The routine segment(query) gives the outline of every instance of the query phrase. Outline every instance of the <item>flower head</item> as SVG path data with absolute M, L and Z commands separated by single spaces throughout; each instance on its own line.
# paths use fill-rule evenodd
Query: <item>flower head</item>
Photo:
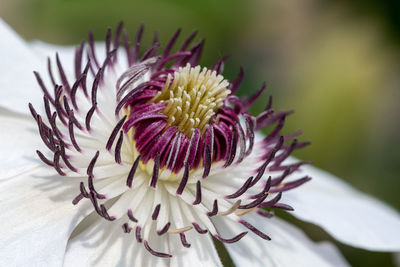
M 237 266 L 347 266 L 346 262 L 331 245 L 314 243 L 298 230 L 274 216 L 274 209 L 289 211 L 300 219 L 318 224 L 339 240 L 353 246 L 382 251 L 399 251 L 400 220 L 397 212 L 361 193 L 328 174 L 290 157 L 292 152 L 309 144 L 295 140 L 299 132 L 283 136 L 281 130 L 290 111 L 273 111 L 271 97 L 261 115 L 253 116 L 247 110 L 266 88 L 264 84 L 253 96 L 240 98 L 234 95 L 243 80 L 243 69 L 232 82 L 222 75 L 225 57 L 209 68 L 198 66 L 204 41 L 190 46 L 197 33 L 192 34 L 172 53 L 180 32 L 176 32 L 160 53 L 157 36 L 147 51 L 141 48 L 142 26 L 139 30 L 132 45 L 121 23 L 113 34 L 108 30 L 104 45 L 95 43 L 90 32 L 88 44 L 83 43 L 75 49 L 56 48 L 62 52 L 55 55 L 55 62 L 47 61 L 47 75 L 33 73 L 44 96 L 31 92 L 33 82 L 24 73 L 41 63 L 31 51 L 47 54 L 55 48 L 44 44 L 25 44 L 0 20 L 0 33 L 8 40 L 0 43 L 2 56 L 1 73 L 8 74 L 0 80 L 0 94 L 1 150 L 8 153 L 0 153 L 0 221 L 0 265 L 11 266 L 198 266 L 222 266 L 210 236 L 224 243 Z M 29 149 L 35 147 L 39 160 L 32 158 Z M 31 118 L 27 119 L 25 103 L 28 99 Z M 257 132 L 265 127 L 268 131 L 265 136 Z M 74 60 L 61 62 L 63 55 Z
M 159 44 L 156 40 L 153 45 L 140 56 L 140 44 L 143 28 L 138 31 L 134 48 L 130 47 L 128 38 L 125 34 L 123 49 L 119 46 L 122 24 L 119 24 L 112 42 L 111 31 L 107 32 L 104 61 L 99 61 L 92 34 L 86 47 L 83 42 L 75 51 L 75 81 L 71 83 L 57 54 L 56 61 L 60 81 L 56 80 L 49 60 L 49 75 L 54 91 L 53 95 L 36 71 L 35 75 L 44 95 L 45 118 L 38 114 L 32 105 L 28 106 L 37 123 L 40 135 L 50 152 L 50 158 L 38 149 L 37 154 L 44 163 L 53 167 L 60 175 L 85 177 L 77 188 L 77 196 L 71 201 L 75 205 L 84 199 L 88 199 L 99 216 L 119 224 L 126 234 L 134 233 L 136 242 L 142 243 L 151 254 L 161 257 L 172 257 L 169 251 L 160 252 L 153 249 L 154 243 L 162 242 L 163 235 L 180 235 L 181 245 L 189 249 L 190 245 L 184 233 L 195 230 L 198 234 L 210 233 L 220 241 L 228 243 L 237 242 L 246 235 L 247 231 L 236 232 L 234 236 L 224 236 L 219 233 L 214 224 L 215 217 L 241 224 L 261 238 L 270 240 L 269 236 L 242 218 L 245 214 L 254 212 L 268 218 L 273 216 L 272 209 L 292 210 L 291 206 L 280 202 L 282 193 L 299 186 L 311 178 L 307 176 L 287 183 L 285 178 L 299 168 L 303 163 L 283 164 L 293 150 L 302 147 L 308 143 L 298 143 L 295 138 L 290 144 L 285 144 L 297 134 L 285 136 L 280 134 L 285 118 L 291 112 L 274 112 L 270 100 L 264 112 L 255 117 L 249 114 L 247 110 L 265 88 L 265 83 L 256 94 L 244 101 L 233 94 L 238 89 L 243 77 L 243 70 L 235 81 L 230 82 L 221 75 L 225 57 L 209 69 L 197 65 L 199 60 L 204 42 L 188 47 L 195 34 L 190 35 L 176 53 L 170 52 L 179 34 L 178 30 L 163 51 L 158 53 Z M 276 125 L 264 139 L 256 140 L 255 132 L 270 125 Z M 107 201 L 116 198 L 111 206 L 107 209 Z

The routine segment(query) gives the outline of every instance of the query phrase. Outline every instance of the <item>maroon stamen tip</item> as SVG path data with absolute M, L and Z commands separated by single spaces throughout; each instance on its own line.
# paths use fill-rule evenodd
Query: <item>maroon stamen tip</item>
M 128 223 L 124 223 L 122 226 L 123 231 L 126 233 L 130 233 L 132 229 L 129 225 Z
M 71 90 L 70 86 L 66 77 L 66 75 L 62 66 L 58 53 L 56 53 L 56 62 L 59 72 L 60 76 L 63 86 L 68 94 L 70 94 Z
M 267 235 L 262 232 L 252 225 L 246 221 L 242 220 L 237 221 L 240 223 L 257 235 L 266 240 L 271 240 L 271 238 Z
M 250 209 L 256 207 L 260 204 L 267 198 L 268 194 L 262 194 L 260 197 L 249 203 L 244 205 L 239 205 L 238 209 Z
M 117 141 L 117 143 L 115 149 L 115 159 L 116 163 L 121 164 L 121 149 L 123 141 L 123 132 L 121 129 L 120 134 L 120 135 Z
M 186 237 L 184 233 L 179 233 L 182 245 L 187 248 L 190 248 L 191 246 L 191 244 L 187 242 L 187 241 Z
M 85 122 L 86 127 L 87 131 L 90 131 L 91 129 L 91 124 L 90 126 L 91 119 L 97 107 L 97 103 L 95 103 L 89 110 L 86 115 Z
M 266 83 L 264 81 L 260 89 L 252 96 L 243 104 L 245 109 L 246 109 L 252 105 L 260 96 L 262 94 L 266 87 Z
M 54 76 L 52 71 L 52 67 L 50 57 L 47 57 L 47 69 L 49 76 L 51 80 L 52 85 L 55 86 L 56 83 L 55 82 Z
M 224 56 L 217 61 L 211 68 L 211 70 L 216 71 L 217 74 L 221 74 L 223 72 L 224 68 L 224 62 L 230 57 L 226 55 Z
M 104 205 L 105 204 L 101 204 L 100 206 L 101 212 L 103 214 L 101 214 L 106 220 L 111 221 L 113 221 L 117 218 L 113 216 L 111 216 L 109 215 Z
M 92 86 L 91 97 L 92 107 L 96 102 L 97 104 L 97 93 L 99 85 L 100 82 L 103 69 L 101 68 L 100 68 L 97 73 L 94 80 Z
M 270 207 L 276 204 L 281 199 L 282 195 L 281 191 L 280 193 L 279 191 L 278 195 L 277 195 L 272 199 L 266 202 L 264 202 L 258 205 L 259 208 L 265 208 Z
M 144 29 L 144 24 L 141 24 L 137 33 L 135 41 L 135 45 L 133 50 L 132 59 L 133 63 L 137 62 L 138 57 L 140 48 L 140 43 L 143 35 Z
M 186 161 L 185 166 L 184 173 L 178 188 L 176 192 L 177 195 L 181 195 L 182 194 L 185 187 L 187 183 L 189 175 L 189 165 Z
M 167 44 L 162 56 L 164 58 L 168 56 L 170 51 L 171 51 L 172 48 L 179 36 L 181 31 L 180 27 L 174 34 L 170 40 Z
M 64 176 L 66 176 L 66 173 L 63 172 L 60 166 L 60 161 L 59 163 L 60 157 L 60 152 L 58 149 L 54 154 L 54 160 L 53 158 L 54 166 L 55 170 L 57 171 L 59 175 Z
M 141 243 L 142 241 L 141 232 L 141 228 L 138 224 L 138 226 L 136 226 L 135 232 L 135 236 L 138 243 Z
M 154 209 L 152 216 L 152 220 L 157 220 L 159 213 L 161 205 L 162 204 L 158 204 Z
M 244 192 L 245 193 L 250 186 L 251 182 L 253 178 L 253 176 L 250 176 L 245 182 L 235 193 L 228 195 L 225 196 L 225 198 L 230 199 L 236 198 L 241 196 Z
M 50 166 L 54 167 L 54 165 L 53 161 L 52 161 L 48 159 L 38 150 L 36 150 L 36 152 L 40 159 L 46 164 Z
M 127 216 L 128 214 L 128 217 L 132 222 L 137 223 L 138 221 L 133 215 L 133 213 L 131 209 L 128 209 Z
M 301 178 L 297 180 L 283 184 L 283 186 L 279 187 L 272 188 L 269 192 L 273 193 L 287 191 L 295 188 L 311 180 L 311 177 L 306 176 L 306 177 Z
M 89 31 L 88 35 L 89 51 L 88 56 L 92 58 L 95 63 L 98 69 L 100 66 L 97 60 L 96 54 L 95 52 L 95 48 L 93 32 L 91 31 Z
M 207 213 L 208 216 L 210 217 L 215 216 L 218 212 L 218 202 L 216 198 L 213 203 L 213 207 L 212 211 L 208 212 Z
M 78 144 L 75 138 L 74 129 L 73 125 L 75 124 L 73 122 L 71 118 L 68 123 L 68 126 L 69 134 L 72 144 L 77 151 L 80 152 L 81 152 L 81 149 Z
M 244 70 L 241 66 L 240 69 L 238 76 L 235 80 L 231 85 L 230 87 L 231 93 L 231 94 L 235 94 L 239 87 L 242 82 L 244 75 Z
M 83 40 L 78 47 L 76 47 L 74 56 L 75 56 L 74 60 L 75 66 L 75 78 L 78 79 L 81 75 L 82 74 L 81 69 L 82 63 L 82 59 L 84 47 L 85 42 L 84 44 Z
M 160 153 L 158 151 L 155 161 L 153 171 L 153 173 L 150 185 L 152 188 L 156 188 L 156 186 L 159 174 L 160 157 Z
M 202 177 L 205 178 L 209 175 L 211 168 L 211 157 L 212 157 L 209 145 L 206 145 L 204 152 L 203 161 L 204 170 L 203 175 Z
M 135 173 L 139 163 L 140 159 L 141 156 L 139 154 L 135 161 L 129 173 L 127 178 L 126 185 L 130 188 L 132 188 L 132 184 Z
M 197 30 L 193 32 L 189 35 L 189 36 L 183 43 L 180 49 L 179 50 L 179 51 L 183 51 L 187 49 L 188 45 L 192 42 L 196 35 L 197 35 L 198 31 Z
M 147 250 L 153 255 L 158 257 L 167 258 L 171 258 L 172 256 L 172 255 L 165 253 L 154 251 L 149 245 L 147 240 L 144 240 L 144 245 Z
M 87 191 L 83 182 L 80 182 L 80 191 L 83 196 L 83 197 L 88 198 L 89 198 L 89 193 Z
M 232 238 L 228 239 L 223 238 L 218 234 L 215 235 L 216 238 L 220 241 L 224 243 L 233 243 L 237 242 L 242 238 L 249 232 L 246 231 L 244 232 L 243 232 Z
M 209 232 L 208 231 L 207 229 L 203 229 L 195 222 L 192 223 L 192 224 L 197 232 L 201 234 L 205 234 Z
M 162 235 L 166 233 L 170 227 L 171 223 L 169 221 L 162 229 L 157 231 L 157 234 L 161 236 Z
M 46 87 L 44 84 L 44 83 L 39 73 L 35 71 L 33 72 L 38 83 L 45 96 L 48 98 L 53 105 L 55 104 L 54 100 L 51 96 Z
M 110 150 L 119 131 L 123 125 L 127 116 L 126 114 L 122 119 L 119 120 L 119 121 L 114 128 L 106 144 L 106 149 L 109 150 Z
M 234 159 L 236 155 L 237 141 L 237 135 L 238 135 L 236 131 L 234 131 L 233 134 L 231 141 L 228 157 L 228 158 L 224 166 L 225 168 L 231 165 L 232 164 Z
M 287 204 L 281 203 L 277 203 L 275 204 L 270 208 L 275 208 L 284 210 L 289 211 L 294 211 L 294 208 L 291 206 Z
M 268 194 L 269 189 L 270 190 L 272 181 L 271 176 L 269 176 L 262 191 L 260 193 L 250 196 L 251 199 L 257 199 L 263 196 L 264 195 Z
M 79 194 L 72 200 L 72 204 L 74 205 L 76 205 L 84 198 L 83 194 Z
M 100 152 L 98 150 L 95 155 L 90 162 L 87 169 L 87 175 L 91 176 L 92 178 L 93 176 L 93 172 L 94 166 L 96 162 L 98 157 L 99 157 Z
M 202 196 L 201 189 L 201 182 L 198 180 L 196 184 L 196 194 L 195 201 L 191 204 L 196 205 L 197 205 L 201 203 Z

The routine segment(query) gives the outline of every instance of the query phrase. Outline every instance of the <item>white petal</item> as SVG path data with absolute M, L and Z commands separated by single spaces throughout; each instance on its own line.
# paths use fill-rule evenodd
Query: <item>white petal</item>
M 317 267 L 328 266 L 348 266 L 344 259 L 338 253 L 332 254 L 326 257 L 326 244 L 321 248 L 319 244 L 315 244 L 305 236 L 303 232 L 277 218 L 266 219 L 256 214 L 249 214 L 243 217 L 243 218 L 257 228 L 271 237 L 272 241 L 267 241 L 250 232 L 238 242 L 225 245 L 232 258 L 236 266 L 253 266 L 251 267 L 276 266 L 288 267 L 297 266 Z M 236 223 L 227 223 L 227 220 L 217 219 L 216 221 L 219 232 L 223 237 L 232 237 L 243 231 L 249 230 Z
M 0 180 L 3 179 L 20 174 L 37 166 L 42 165 L 35 152 L 38 149 L 44 151 L 45 153 L 46 149 L 42 150 L 43 145 L 33 118 L 24 115 L 24 116 L 13 114 L 9 111 L 1 110 L 0 121 L 1 128 L 0 135 Z
M 42 97 L 38 90 L 40 90 L 38 86 L 32 71 L 36 70 L 45 73 L 45 61 L 41 61 L 29 47 L 22 38 L 19 37 L 4 21 L 0 19 L 0 35 L 2 40 L 0 43 L 0 71 L 1 75 L 0 82 L 0 107 L 6 108 L 18 112 L 29 114 L 28 103 L 31 102 L 35 106 L 39 106 L 42 101 Z
M 301 172 L 312 177 L 311 181 L 293 190 L 283 193 L 282 202 L 293 206 L 295 210 L 292 214 L 303 220 L 314 223 L 322 227 L 335 238 L 340 241 L 349 245 L 370 250 L 383 251 L 400 251 L 400 214 L 383 203 L 356 190 L 344 182 L 330 174 L 310 166 L 304 166 Z
M 183 248 L 178 234 L 170 234 L 170 248 L 172 248 L 172 252 L 173 256 L 171 260 L 171 266 L 175 266 L 190 267 L 195 266 L 204 267 L 223 266 L 220 260 L 213 242 L 209 234 L 198 234 L 194 229 L 185 233 L 187 241 L 191 244 L 191 248 Z
M 0 266 L 61 266 L 68 238 L 73 229 L 86 214 L 89 205 L 82 204 L 75 206 L 70 202 L 79 191 L 77 183 L 70 178 L 64 179 L 59 176 L 49 176 L 48 168 L 39 167 L 34 170 L 15 177 L 0 181 L 0 219 L 1 223 L 0 232 Z
M 102 218 L 98 218 L 98 214 L 93 214 L 96 216 L 95 223 L 89 225 L 87 229 L 69 241 L 65 257 L 63 266 L 67 267 L 108 266 L 122 266 L 126 267 L 133 266 L 144 267 L 148 266 L 165 267 L 169 266 L 169 259 L 165 258 L 156 257 L 152 255 L 144 248 L 143 243 L 137 243 L 135 237 L 135 228 L 133 228 L 130 234 L 124 233 L 121 226 L 123 224 L 118 221 L 109 222 Z M 162 240 L 161 245 L 167 245 L 169 241 Z
M 53 70 L 56 71 L 57 69 L 55 68 L 56 64 L 55 59 L 56 53 L 58 53 L 63 67 L 66 72 L 73 74 L 74 66 L 75 50 L 76 46 L 65 46 L 50 44 L 37 40 L 36 40 L 29 43 L 30 48 L 41 58 L 43 62 L 47 62 L 46 61 L 48 57 L 52 60 Z M 47 73 L 43 73 L 44 76 Z M 58 77 L 58 75 L 55 76 Z

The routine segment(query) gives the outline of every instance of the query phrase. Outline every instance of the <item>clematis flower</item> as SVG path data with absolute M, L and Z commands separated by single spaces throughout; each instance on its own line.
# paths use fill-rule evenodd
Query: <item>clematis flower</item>
M 275 209 L 284 210 L 303 220 L 319 225 L 339 241 L 352 246 L 379 251 L 400 251 L 400 219 L 398 213 L 380 202 L 358 191 L 331 175 L 290 157 L 291 152 L 308 144 L 297 140 L 299 132 L 282 136 L 281 130 L 290 111 L 275 111 L 270 100 L 261 114 L 252 116 L 247 110 L 265 89 L 263 85 L 255 95 L 243 99 L 235 96 L 243 77 L 243 70 L 233 82 L 222 76 L 225 57 L 209 68 L 198 65 L 204 42 L 191 45 L 196 33 L 189 36 L 176 48 L 180 31 L 176 32 L 162 50 L 156 35 L 153 44 L 147 49 L 141 48 L 142 26 L 132 42 L 120 23 L 114 33 L 108 29 L 104 44 L 95 44 L 91 32 L 88 41 L 74 48 L 54 46 L 38 42 L 28 45 L 1 21 L 1 79 L 0 84 L 1 136 L 0 201 L 2 225 L 0 235 L 0 266 L 222 266 L 211 237 L 224 243 L 236 266 L 347 266 L 346 261 L 330 243 L 314 243 L 295 227 L 274 216 Z M 270 131 L 264 136 L 258 132 L 266 127 Z

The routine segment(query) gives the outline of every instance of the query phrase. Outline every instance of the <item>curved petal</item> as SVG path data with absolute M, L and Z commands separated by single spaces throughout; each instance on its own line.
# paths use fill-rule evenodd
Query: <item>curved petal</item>
M 122 266 L 126 267 L 133 266 L 147 267 L 178 266 L 186 267 L 197 266 L 222 266 L 213 243 L 209 235 L 200 235 L 192 231 L 186 232 L 186 239 L 191 244 L 191 248 L 183 248 L 178 234 L 166 234 L 161 237 L 152 232 L 149 242 L 153 250 L 170 253 L 173 258 L 163 258 L 151 255 L 144 247 L 143 243 L 138 243 L 135 238 L 135 226 L 131 225 L 133 228 L 129 234 L 124 233 L 121 226 L 123 222 L 110 222 L 98 217 L 94 214 L 91 222 L 87 222 L 86 229 L 82 231 L 69 241 L 64 261 L 64 267 L 97 266 Z
M 238 242 L 225 245 L 232 258 L 236 266 L 253 266 L 251 267 L 275 266 L 289 267 L 296 266 L 318 267 L 327 266 L 348 266 L 343 257 L 335 250 L 331 247 L 327 247 L 326 242 L 322 245 L 314 243 L 304 235 L 301 231 L 277 218 L 266 219 L 256 214 L 247 214 L 243 218 L 257 228 L 271 237 L 271 241 L 267 241 L 250 232 Z M 227 223 L 226 220 L 218 219 L 215 220 L 220 234 L 230 237 L 248 229 L 236 223 Z M 327 256 L 327 252 L 332 253 Z
M 72 205 L 71 201 L 78 191 L 77 182 L 71 178 L 63 179 L 58 176 L 49 176 L 49 169 L 41 167 L 15 177 L 0 181 L 0 219 L 1 223 L 0 232 L 0 266 L 61 266 L 67 242 L 72 231 L 79 222 L 87 213 L 89 205 L 81 204 L 77 206 Z
M 14 114 L 9 111 L 3 110 L 0 109 L 1 114 L 0 117 L 0 123 L 1 127 L 0 136 L 0 180 L 20 174 L 41 164 L 35 152 L 38 148 L 45 153 L 46 149 L 42 149 L 44 145 L 41 141 L 37 128 L 33 119 L 27 116 Z
M 169 266 L 169 258 L 164 258 L 156 257 L 152 255 L 144 248 L 143 243 L 138 243 L 135 238 L 135 227 L 129 234 L 124 233 L 120 223 L 116 221 L 110 222 L 98 217 L 93 213 L 94 219 L 92 223 L 88 223 L 87 228 L 69 241 L 64 260 L 64 267 L 73 266 L 73 267 L 88 266 L 123 266 L 127 267 L 132 266 L 157 266 L 155 267 Z M 161 244 L 168 245 L 167 241 L 162 240 Z M 167 249 L 163 248 L 164 252 Z M 159 247 L 156 248 L 161 250 Z
M 295 210 L 291 214 L 305 221 L 317 224 L 322 227 L 335 238 L 340 241 L 349 245 L 369 250 L 384 251 L 400 251 L 400 214 L 383 203 L 356 190 L 346 183 L 328 173 L 311 166 L 304 166 L 301 172 L 314 178 L 311 181 L 294 190 L 286 192 L 282 198 L 282 202 L 293 206 Z
M 0 71 L 1 75 L 0 84 L 0 107 L 25 114 L 29 114 L 28 103 L 30 102 L 36 106 L 40 105 L 42 101 L 41 94 L 38 93 L 38 86 L 32 71 L 36 70 L 45 73 L 45 61 L 41 61 L 30 48 L 23 39 L 18 36 L 4 21 L 0 19 L 0 35 L 2 39 L 0 43 Z
M 169 236 L 170 242 L 170 247 L 175 249 L 176 251 L 172 250 L 173 257 L 171 258 L 171 262 L 170 266 L 192 267 L 193 266 L 206 267 L 223 266 L 220 260 L 213 242 L 209 234 L 198 234 L 194 229 L 185 233 L 187 241 L 191 244 L 190 248 L 183 248 L 179 236 L 180 235 L 173 234 Z

